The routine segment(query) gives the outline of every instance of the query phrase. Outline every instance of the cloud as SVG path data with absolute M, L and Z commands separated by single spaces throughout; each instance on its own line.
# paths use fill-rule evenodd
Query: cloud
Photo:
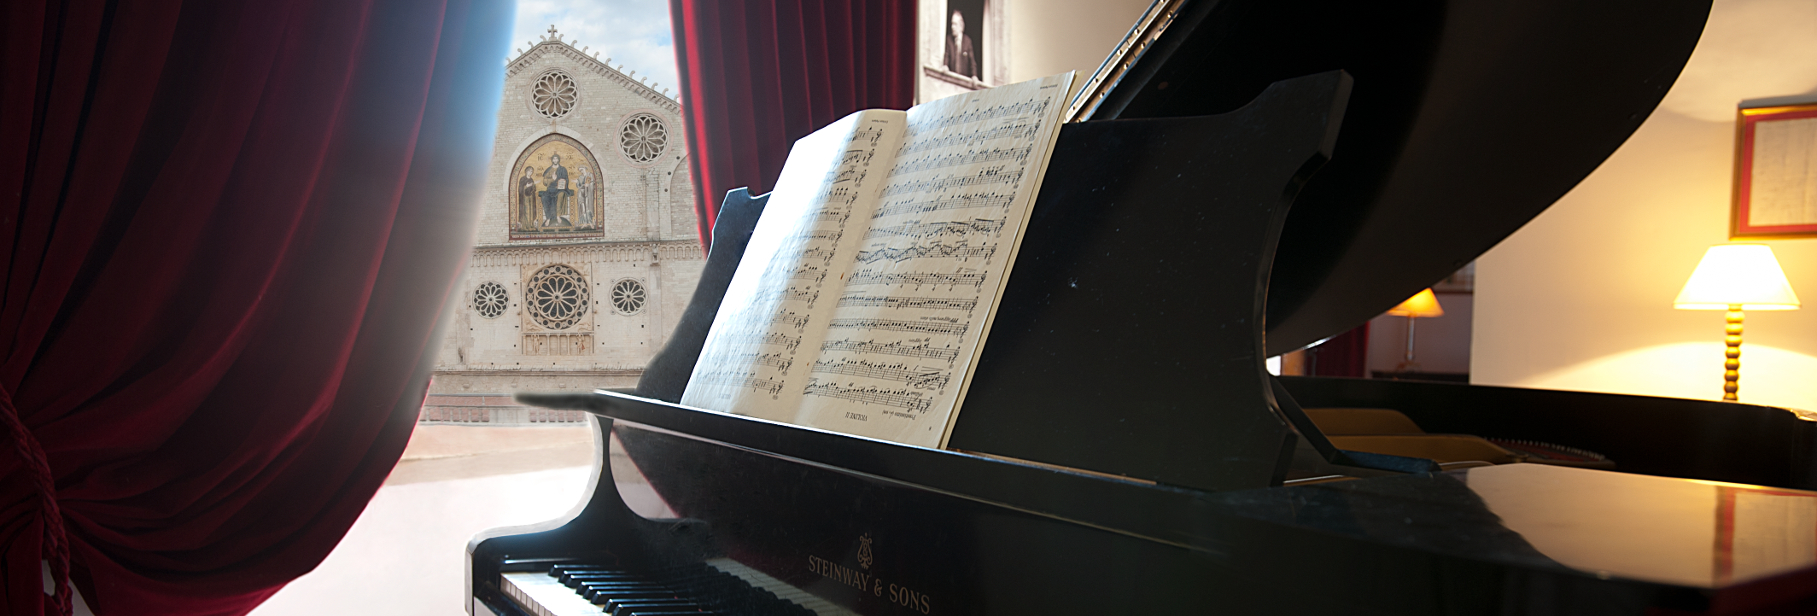
M 518 0 L 513 48 L 520 51 L 542 40 L 553 24 L 560 35 L 576 47 L 588 47 L 588 55 L 598 51 L 600 60 L 611 58 L 610 64 L 628 73 L 635 71 L 638 77 L 648 76 L 658 90 L 668 88 L 673 96 L 679 91 L 668 3 L 664 0 Z

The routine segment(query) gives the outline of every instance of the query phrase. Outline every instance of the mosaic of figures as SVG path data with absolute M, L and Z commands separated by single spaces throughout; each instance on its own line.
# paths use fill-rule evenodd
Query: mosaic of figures
M 516 171 L 508 204 L 512 239 L 552 239 L 598 237 L 603 235 L 601 216 L 603 192 L 597 161 L 587 149 L 572 138 L 557 133 L 538 140 L 525 150 L 513 167 Z

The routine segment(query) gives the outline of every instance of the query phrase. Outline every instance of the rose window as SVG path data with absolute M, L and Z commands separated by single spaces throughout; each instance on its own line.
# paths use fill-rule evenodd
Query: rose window
M 550 265 L 532 275 L 527 286 L 525 303 L 533 320 L 538 324 L 552 330 L 570 329 L 586 314 L 590 296 L 584 277 L 577 271 L 565 265 Z
M 550 118 L 560 118 L 572 110 L 577 99 L 577 88 L 575 82 L 562 71 L 554 71 L 541 76 L 532 88 L 532 103 L 539 113 Z
M 485 282 L 475 289 L 473 297 L 473 308 L 482 316 L 486 318 L 495 318 L 504 313 L 508 303 L 508 297 L 506 289 L 500 284 L 493 282 Z
M 621 147 L 625 155 L 634 162 L 645 163 L 655 160 L 666 148 L 667 137 L 666 128 L 660 119 L 648 113 L 639 113 L 626 120 L 621 129 Z
M 646 295 L 643 285 L 636 280 L 626 279 L 615 284 L 611 292 L 611 300 L 614 307 L 620 312 L 626 314 L 633 314 L 639 311 L 645 305 Z

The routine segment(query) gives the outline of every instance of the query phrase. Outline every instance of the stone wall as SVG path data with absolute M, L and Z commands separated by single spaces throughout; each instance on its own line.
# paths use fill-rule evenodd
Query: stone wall
M 497 138 L 474 252 L 460 284 L 431 389 L 437 395 L 632 387 L 654 352 L 664 344 L 697 284 L 704 262 L 694 220 L 692 187 L 678 102 L 554 37 L 531 48 L 508 65 Z M 553 187 L 538 171 L 556 172 L 547 156 L 553 140 L 568 159 L 560 164 L 579 191 L 582 165 L 596 168 L 597 217 L 575 197 L 560 209 L 572 220 L 545 218 L 540 200 L 522 198 L 520 191 Z M 519 167 L 535 165 L 527 177 Z

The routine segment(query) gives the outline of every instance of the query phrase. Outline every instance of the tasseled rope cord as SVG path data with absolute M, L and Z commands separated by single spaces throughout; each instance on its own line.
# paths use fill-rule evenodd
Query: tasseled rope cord
M 43 530 L 43 542 L 40 554 L 49 564 L 55 591 L 51 598 L 57 615 L 70 616 L 73 612 L 70 582 L 70 551 L 66 532 L 56 497 L 54 481 L 45 453 L 40 444 L 23 423 L 8 391 L 0 386 L 0 420 L 5 423 L 17 454 L 27 467 L 38 496 L 40 518 Z

